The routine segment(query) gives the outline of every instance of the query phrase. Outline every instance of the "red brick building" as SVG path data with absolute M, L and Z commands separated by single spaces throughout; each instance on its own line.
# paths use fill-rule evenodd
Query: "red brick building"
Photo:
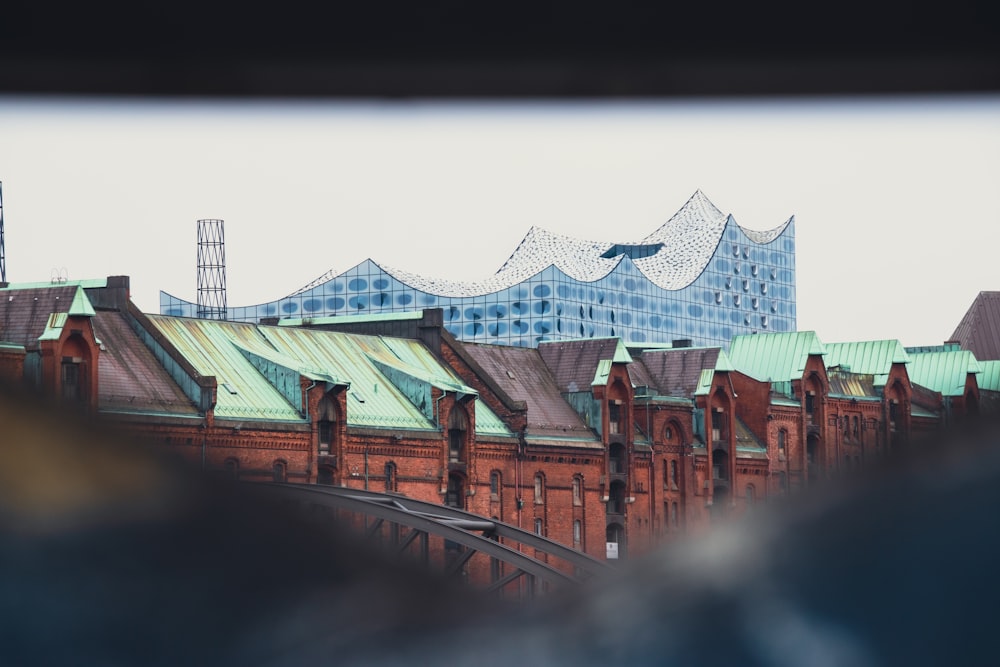
M 206 470 L 245 479 L 333 485 L 399 493 L 423 500 L 456 506 L 530 530 L 598 557 L 623 558 L 745 512 L 751 506 L 863 466 L 919 433 L 975 411 L 978 399 L 975 358 L 965 351 L 907 352 L 895 340 L 824 345 L 812 331 L 735 337 L 730 348 L 629 348 L 617 337 L 541 343 L 536 349 L 461 343 L 442 326 L 442 311 L 373 317 L 239 323 L 142 314 L 131 301 L 126 276 L 69 284 L 0 287 L 0 373 L 51 398 L 112 419 L 140 442 L 151 442 Z

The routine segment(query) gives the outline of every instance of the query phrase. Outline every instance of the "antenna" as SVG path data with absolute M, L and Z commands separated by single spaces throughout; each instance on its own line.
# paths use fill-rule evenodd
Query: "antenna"
M 0 283 L 6 283 L 6 263 L 4 239 L 3 208 L 2 193 L 2 181 L 0 181 Z
M 224 235 L 224 220 L 204 219 L 197 222 L 198 241 L 197 272 L 197 318 L 227 320 Z

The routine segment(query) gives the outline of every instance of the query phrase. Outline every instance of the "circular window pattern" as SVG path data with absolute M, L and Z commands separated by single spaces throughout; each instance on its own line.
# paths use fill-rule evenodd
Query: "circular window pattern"
M 359 278 L 355 278 L 350 280 L 348 284 L 348 289 L 352 291 L 362 291 L 367 289 L 368 285 L 367 280 Z
M 342 309 L 346 305 L 346 301 L 340 297 L 332 297 L 326 299 L 326 305 L 328 309 L 334 311 Z
M 320 299 L 310 298 L 312 299 L 307 299 L 303 302 L 302 306 L 305 311 L 312 312 L 319 311 L 322 307 L 322 302 Z
M 501 304 L 493 304 L 488 306 L 486 312 L 488 317 L 493 318 L 500 319 L 506 317 L 507 313 L 507 307 Z
M 298 308 L 298 304 L 292 301 L 286 301 L 281 304 L 281 309 L 284 313 L 289 314 L 297 312 Z
M 485 329 L 482 323 L 476 322 L 465 324 L 465 332 L 467 336 L 478 336 L 484 334 Z
M 375 279 L 372 284 L 375 289 L 380 290 L 386 290 L 389 284 L 389 281 L 383 278 Z
M 536 285 L 533 289 L 534 296 L 541 298 L 548 297 L 551 293 L 551 289 L 548 285 L 544 284 L 539 284 L 541 285 Z
M 396 302 L 400 305 L 405 306 L 410 304 L 413 300 L 412 295 L 405 293 L 396 296 Z
M 366 296 L 355 296 L 349 298 L 348 303 L 351 308 L 358 310 L 366 309 L 368 305 L 368 300 Z

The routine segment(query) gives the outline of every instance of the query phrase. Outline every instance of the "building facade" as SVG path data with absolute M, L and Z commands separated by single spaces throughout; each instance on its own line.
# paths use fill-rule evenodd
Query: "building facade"
M 281 320 L 270 323 L 233 322 L 141 313 L 131 301 L 126 276 L 67 285 L 0 286 L 0 372 L 5 381 L 22 384 L 53 401 L 111 419 L 137 442 L 156 447 L 209 472 L 239 479 L 329 485 L 394 493 L 460 508 L 532 531 L 599 558 L 623 559 L 740 515 L 755 506 L 860 470 L 916 437 L 977 413 L 979 367 L 965 350 L 905 351 L 896 340 L 824 344 L 814 332 L 759 333 L 735 337 L 730 347 L 630 345 L 616 337 L 541 342 L 528 347 L 463 342 L 450 332 L 441 309 L 392 316 L 319 318 L 309 323 Z
M 731 215 L 723 214 L 698 190 L 673 217 L 642 240 L 634 242 L 594 242 L 554 234 L 537 227 L 531 229 L 504 265 L 493 275 L 483 281 L 462 283 L 431 279 L 381 265 L 369 259 L 344 272 L 277 301 L 226 309 L 226 320 L 254 322 L 276 318 L 301 323 L 320 317 L 401 313 L 441 307 L 446 329 L 459 340 L 529 347 L 551 340 L 617 337 L 630 344 L 665 343 L 686 338 L 698 345 L 728 346 L 731 337 L 744 333 L 772 331 L 783 332 L 796 330 L 795 217 L 767 232 L 742 228 Z M 161 291 L 160 314 L 196 318 L 197 305 Z

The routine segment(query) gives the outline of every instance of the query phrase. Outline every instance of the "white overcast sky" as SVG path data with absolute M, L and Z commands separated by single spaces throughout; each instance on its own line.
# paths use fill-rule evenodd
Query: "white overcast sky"
M 476 281 L 497 271 L 532 225 L 591 240 L 628 241 L 642 238 L 674 214 L 697 189 L 746 228 L 763 230 L 796 216 L 798 325 L 828 342 L 897 338 L 905 345 L 939 344 L 949 337 L 979 291 L 1000 289 L 1000 96 L 991 97 L 561 103 L 434 103 L 430 102 L 278 103 L 0 98 L 0 180 L 3 191 L 8 282 L 48 281 L 55 271 L 74 279 L 130 275 L 134 302 L 146 312 L 158 312 L 159 290 L 196 300 L 197 219 L 225 220 L 228 304 L 245 305 L 282 298 L 330 269 L 344 270 L 365 259 L 431 277 Z

